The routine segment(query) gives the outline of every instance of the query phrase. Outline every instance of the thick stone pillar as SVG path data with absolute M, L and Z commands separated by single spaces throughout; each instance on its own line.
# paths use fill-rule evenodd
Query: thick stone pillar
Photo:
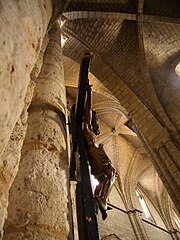
M 12 134 L 11 133 L 10 139 L 4 152 L 1 157 L 3 159 L 0 163 L 0 239 L 2 239 L 3 233 L 3 229 L 4 221 L 6 220 L 7 216 L 7 208 L 8 204 L 9 190 L 18 170 L 18 164 L 20 160 L 21 152 L 21 150 L 26 132 L 27 128 L 27 124 L 25 119 L 24 121 L 24 117 L 22 114 L 16 124 Z
M 25 96 L 30 79 L 30 74 L 33 68 L 39 54 L 44 36 L 47 30 L 52 23 L 58 19 L 71 0 L 20 0 L 16 1 L 12 0 L 0 0 L 0 57 L 0 101 L 1 105 L 0 112 L 0 155 L 1 155 L 7 143 L 17 121 L 23 109 Z
M 38 59 L 35 65 L 31 74 L 31 79 L 28 88 L 24 103 L 24 108 L 21 115 L 17 122 L 11 135 L 7 145 L 1 157 L 0 166 L 0 222 L 0 236 L 2 236 L 2 231 L 4 223 L 7 217 L 7 208 L 8 204 L 9 190 L 16 175 L 19 167 L 19 164 L 21 156 L 21 150 L 25 136 L 27 128 L 27 121 L 28 115 L 27 110 L 32 100 L 34 90 L 36 83 L 36 79 L 40 71 L 42 64 L 42 60 L 45 49 L 47 47 L 48 39 L 49 38 L 45 37 L 42 46 Z
M 8 212 L 8 218 L 5 225 L 5 229 L 4 240 L 11 239 L 51 240 L 60 239 L 62 240 L 69 239 L 70 234 L 69 213 L 69 178 L 66 128 L 65 123 L 66 101 L 65 88 L 62 59 L 62 51 L 60 45 L 60 32 L 59 25 L 56 23 L 52 28 L 50 32 L 50 40 L 47 48 L 45 52 L 43 65 L 38 80 L 33 100 L 29 110 L 28 129 L 24 144 L 22 150 L 22 154 L 19 171 L 13 184 L 10 193 Z
M 142 217 L 142 212 L 138 211 L 140 210 L 135 209 L 133 210 L 128 211 L 129 218 L 131 223 L 137 240 L 147 240 L 149 239 L 145 229 L 143 225 L 141 215 Z
M 17 0 L 19 1 L 10 0 L 6 1 L 0 0 L 0 56 L 1 54 L 0 63 L 0 101 L 1 105 L 0 110 L 0 155 L 1 155 L 7 143 L 17 121 L 23 109 L 25 96 L 30 79 L 30 74 L 35 64 L 41 48 L 43 38 L 45 34 L 53 12 L 52 0 L 36 0 L 32 1 L 26 0 Z

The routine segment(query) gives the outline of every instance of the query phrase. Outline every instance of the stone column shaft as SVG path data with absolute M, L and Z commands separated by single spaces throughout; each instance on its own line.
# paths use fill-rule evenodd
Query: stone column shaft
M 1 54 L 0 65 L 1 72 L 0 73 L 0 101 L 1 105 L 0 112 L 0 155 L 1 155 L 7 143 L 17 121 L 23 109 L 25 96 L 30 79 L 30 74 L 38 57 L 44 35 L 45 35 L 53 10 L 52 1 L 50 0 L 33 0 L 35 1 L 21 0 L 17 1 L 11 0 L 6 1 L 0 0 L 0 24 L 1 28 L 0 41 L 0 50 Z
M 174 240 L 179 240 L 180 238 L 180 232 L 176 231 L 178 230 L 173 230 L 171 231 L 170 232 L 171 238 Z
M 70 184 L 71 195 L 72 207 L 73 223 L 73 234 L 74 240 L 79 240 L 78 231 L 77 213 L 76 204 L 76 188 L 77 182 L 73 181 L 71 181 Z
M 30 82 L 25 99 L 24 107 L 19 119 L 17 122 L 13 131 L 11 134 L 10 139 L 1 157 L 0 166 L 0 222 L 0 228 L 1 236 L 3 235 L 2 232 L 3 226 L 5 221 L 7 217 L 7 208 L 8 204 L 9 190 L 13 182 L 18 170 L 21 156 L 21 150 L 25 136 L 27 128 L 27 121 L 28 115 L 27 110 L 32 100 L 34 90 L 36 83 L 36 78 L 38 75 L 40 71 L 42 63 L 41 64 L 45 48 L 47 47 L 48 40 L 49 39 L 45 38 L 42 45 L 42 48 L 39 55 L 36 63 L 33 69 Z
M 18 167 L 21 155 L 21 150 L 25 136 L 27 128 L 27 124 L 24 120 L 22 114 L 16 124 L 12 134 L 11 133 L 10 139 L 1 157 L 2 161 L 0 163 L 0 239 L 2 239 L 3 233 L 3 229 L 4 223 L 7 217 L 7 208 L 8 204 L 9 190 L 16 175 L 18 170 Z
M 140 212 L 135 209 L 135 210 L 132 211 L 132 210 L 128 212 L 129 218 L 133 228 L 135 235 L 137 239 L 138 240 L 147 240 L 149 239 L 146 232 L 142 222 L 142 219 L 140 217 Z
M 60 26 L 56 23 L 52 28 L 50 32 L 50 40 L 45 52 L 43 65 L 38 80 L 33 100 L 29 110 L 28 128 L 26 138 L 22 150 L 22 154 L 19 171 L 10 191 L 10 195 L 8 211 L 8 217 L 5 228 L 4 240 L 11 239 L 42 240 L 69 239 L 70 235 L 69 212 L 69 192 L 68 155 L 67 150 L 65 118 L 66 98 L 62 59 L 62 51 L 60 45 Z
M 159 137 L 159 141 L 153 144 L 150 143 L 143 135 L 136 125 L 134 122 L 134 126 L 139 137 L 148 153 L 155 168 L 165 187 L 175 205 L 175 206 L 180 213 L 180 189 L 179 178 L 180 180 L 179 164 L 180 154 L 176 146 L 173 142 L 168 135 L 168 134 L 165 130 L 162 135 L 162 136 Z

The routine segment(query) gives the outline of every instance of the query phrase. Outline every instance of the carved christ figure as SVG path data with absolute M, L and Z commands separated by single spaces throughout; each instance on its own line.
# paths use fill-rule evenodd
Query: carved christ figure
M 91 172 L 98 181 L 99 183 L 96 187 L 95 191 L 94 192 L 94 197 L 97 208 L 96 211 L 97 212 L 99 207 L 102 214 L 103 221 L 104 220 L 105 220 L 107 216 L 107 200 L 117 175 L 117 173 L 110 160 L 103 148 L 103 145 L 101 144 L 98 145 L 96 141 L 96 135 L 99 135 L 99 131 L 98 120 L 96 116 L 96 113 L 91 109 L 92 99 L 92 90 L 90 85 L 88 83 L 87 91 L 87 95 L 85 108 L 84 131 L 84 135 L 87 152 L 89 163 L 91 167 Z

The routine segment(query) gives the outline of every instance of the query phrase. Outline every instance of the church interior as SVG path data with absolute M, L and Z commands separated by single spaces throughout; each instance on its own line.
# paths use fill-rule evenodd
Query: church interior
M 180 127 L 180 0 L 34 0 L 0 1 L 0 104 L 0 240 L 102 240 L 180 240 L 180 233 Z M 96 216 L 98 236 L 83 237 L 80 232 L 78 207 L 77 186 L 82 180 L 79 166 L 76 167 L 75 178 L 70 175 L 73 148 L 71 116 L 72 106 L 77 103 L 79 88 L 80 71 L 83 55 L 88 52 L 92 55 L 88 72 L 89 82 L 92 86 L 92 108 L 96 113 L 99 120 L 100 133 L 96 138 L 98 144 L 103 144 L 104 149 L 117 172 L 117 177 L 108 198 L 107 218 L 103 220 L 99 211 Z M 90 173 L 92 192 L 99 183 Z M 92 218 L 85 216 L 83 226 L 91 224 Z M 75 150 L 76 166 L 79 160 L 79 152 Z

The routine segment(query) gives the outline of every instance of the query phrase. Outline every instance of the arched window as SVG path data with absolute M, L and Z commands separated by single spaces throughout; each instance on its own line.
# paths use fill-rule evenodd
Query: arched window
M 140 189 L 136 189 L 136 194 L 140 203 L 141 206 L 144 214 L 147 219 L 154 223 L 155 223 L 155 222 L 152 216 L 146 203 L 142 194 L 139 190 Z
M 61 34 L 61 45 L 63 48 L 66 43 L 68 39 L 68 37 L 63 34 Z
M 67 42 L 69 38 L 68 36 L 61 32 L 61 45 L 62 49 Z M 62 28 L 62 27 L 66 21 L 65 19 L 60 19 L 62 20 L 59 20 L 60 27 Z
M 180 64 L 179 62 L 175 68 L 175 71 L 178 76 L 180 76 Z

